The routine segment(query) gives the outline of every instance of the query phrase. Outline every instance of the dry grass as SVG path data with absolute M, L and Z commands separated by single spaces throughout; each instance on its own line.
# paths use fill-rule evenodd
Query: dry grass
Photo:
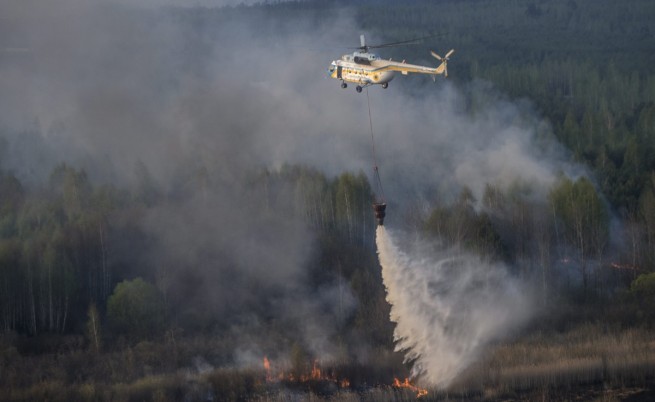
M 98 354 L 77 352 L 56 355 L 22 356 L 12 346 L 0 351 L 0 400 L 99 401 L 153 401 L 200 400 L 270 402 L 294 401 L 375 402 L 400 402 L 417 400 L 413 391 L 390 388 L 392 374 L 398 374 L 396 362 L 387 356 L 376 365 L 336 364 L 329 369 L 338 378 L 350 378 L 351 388 L 340 388 L 332 382 L 320 381 L 297 383 L 286 381 L 267 383 L 263 369 L 243 370 L 220 368 L 200 372 L 193 368 L 190 355 L 205 356 L 193 347 L 166 354 L 166 344 L 144 343 L 131 348 Z M 564 333 L 536 333 L 512 343 L 496 345 L 484 359 L 470 367 L 448 391 L 432 391 L 420 401 L 525 400 L 548 400 L 559 401 L 577 399 L 610 402 L 636 396 L 637 400 L 647 400 L 655 391 L 655 332 L 641 329 L 611 330 L 599 325 L 583 325 Z
M 413 402 L 417 401 L 416 394 L 413 392 L 405 390 L 398 390 L 390 388 L 374 388 L 365 391 L 359 392 L 348 390 L 341 391 L 329 397 L 319 396 L 312 393 L 294 393 L 287 390 L 281 390 L 275 394 L 261 396 L 247 400 L 253 402 L 350 402 Z M 421 401 L 429 401 L 422 398 Z
M 460 392 L 478 392 L 492 399 L 499 396 L 538 389 L 553 389 L 572 388 L 587 384 L 602 384 L 607 387 L 643 385 L 655 378 L 655 332 L 639 329 L 612 331 L 598 325 L 586 324 L 564 334 L 552 334 L 540 333 L 510 344 L 497 345 L 485 359 L 470 368 L 452 388 Z

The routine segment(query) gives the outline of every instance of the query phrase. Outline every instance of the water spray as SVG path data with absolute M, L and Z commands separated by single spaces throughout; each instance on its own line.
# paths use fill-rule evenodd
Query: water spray
M 433 244 L 417 241 L 407 250 L 401 250 L 394 239 L 398 235 L 379 225 L 376 232 L 377 248 L 387 300 L 391 304 L 390 320 L 395 322 L 394 334 L 395 350 L 405 354 L 405 362 L 412 365 L 411 378 L 424 386 L 447 388 L 462 371 L 477 359 L 491 342 L 507 336 L 528 318 L 531 308 L 530 292 L 521 292 L 522 284 L 509 275 L 504 265 L 483 260 L 476 256 L 435 249 Z

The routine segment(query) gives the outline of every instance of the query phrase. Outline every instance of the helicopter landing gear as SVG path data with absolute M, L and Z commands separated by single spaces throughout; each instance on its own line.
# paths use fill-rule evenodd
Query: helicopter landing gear
M 362 92 L 362 87 L 360 86 L 356 86 L 356 90 L 359 94 L 360 93 Z
M 343 88 L 343 89 L 347 88 L 347 84 L 344 82 L 341 83 L 341 88 Z
M 388 82 L 386 82 L 381 85 L 383 89 L 384 89 L 388 88 L 388 84 L 389 86 Z

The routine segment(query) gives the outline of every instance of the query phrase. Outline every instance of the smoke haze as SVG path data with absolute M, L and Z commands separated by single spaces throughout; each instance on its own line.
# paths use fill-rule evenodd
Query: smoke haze
M 308 260 L 316 242 L 299 216 L 274 213 L 275 208 L 262 208 L 257 194 L 248 193 L 241 185 L 254 170 L 292 164 L 312 165 L 331 177 L 345 171 L 372 171 L 366 97 L 326 77 L 328 64 L 358 42 L 357 23 L 343 11 L 286 23 L 257 9 L 253 14 L 189 14 L 69 0 L 50 5 L 35 1 L 5 2 L 0 7 L 3 28 L 1 48 L 24 48 L 26 53 L 0 53 L 0 129 L 6 142 L 0 149 L 0 166 L 15 173 L 22 182 L 35 186 L 45 182 L 53 167 L 63 161 L 86 170 L 94 181 L 128 186 L 146 180 L 173 201 L 149 210 L 134 223 L 154 240 L 142 270 L 158 270 L 160 285 L 170 297 L 185 300 L 185 310 L 220 317 L 241 317 L 237 325 L 249 333 L 257 332 L 261 310 L 301 328 L 308 349 L 327 356 L 336 353 L 327 340 L 335 323 L 343 322 L 355 302 L 349 291 L 338 288 L 339 277 L 316 295 L 306 284 Z M 580 169 L 570 165 L 564 152 L 550 139 L 549 128 L 528 106 L 509 103 L 478 82 L 461 88 L 441 79 L 435 84 L 425 77 L 410 81 L 399 75 L 387 89 L 369 88 L 382 179 L 394 209 L 438 193 L 451 195 L 467 185 L 479 201 L 487 182 L 504 187 L 521 180 L 545 191 L 561 170 L 575 176 Z M 475 356 L 481 346 L 523 315 L 510 308 L 515 292 L 501 269 L 482 269 L 473 258 L 452 263 L 436 257 L 423 260 L 400 253 L 386 235 L 378 233 L 380 255 L 401 347 L 419 360 L 415 369 L 433 383 L 444 385 Z M 451 282 L 455 285 L 444 298 L 440 290 L 416 285 L 424 281 L 442 288 Z M 289 205 L 291 196 L 280 191 L 276 206 Z M 410 296 L 419 289 L 423 289 L 416 312 Z M 466 305 L 465 316 L 450 316 L 450 310 Z M 472 99 L 480 104 L 474 114 L 468 111 Z M 333 310 L 345 301 L 346 316 Z M 449 44 L 438 44 L 437 52 L 444 54 Z M 449 68 L 456 75 L 456 53 Z M 489 323 L 490 312 L 503 314 Z M 437 326 L 421 327 L 421 320 Z M 423 86 L 417 96 L 411 90 Z M 500 297 L 498 290 L 512 291 Z
M 345 170 L 369 172 L 371 164 L 366 97 L 340 89 L 337 81 L 327 78 L 328 63 L 359 38 L 359 32 L 346 15 L 329 15 L 316 21 L 296 21 L 293 28 L 282 28 L 276 19 L 258 15 L 236 19 L 217 17 L 216 23 L 207 16 L 196 21 L 162 12 L 144 12 L 124 7 L 85 5 L 69 0 L 60 7 L 30 7 L 30 2 L 8 3 L 8 45 L 30 49 L 26 56 L 5 55 L 2 67 L 2 123 L 12 131 L 36 131 L 42 136 L 41 153 L 51 153 L 41 164 L 26 158 L 3 163 L 24 177 L 36 166 L 66 160 L 85 166 L 94 176 L 113 181 L 129 179 L 140 161 L 162 185 L 171 181 L 175 169 L 193 159 L 210 167 L 210 171 L 227 179 L 247 167 L 300 163 L 316 166 L 331 176 Z M 427 95 L 416 97 L 402 89 L 412 85 L 398 76 L 387 91 L 377 87 L 370 89 L 375 136 L 379 144 L 379 158 L 388 186 L 411 192 L 421 188 L 469 186 L 480 196 L 486 182 L 505 184 L 518 180 L 548 184 L 558 170 L 572 170 L 560 149 L 549 140 L 535 147 L 536 135 L 548 136 L 548 128 L 524 105 L 510 104 L 479 84 L 459 89 L 445 82 L 418 81 Z M 474 115 L 466 112 L 465 105 L 471 98 L 483 105 Z M 21 153 L 18 139 L 9 154 Z M 450 68 L 456 73 L 457 66 L 455 57 Z M 335 45 L 338 50 L 324 50 Z

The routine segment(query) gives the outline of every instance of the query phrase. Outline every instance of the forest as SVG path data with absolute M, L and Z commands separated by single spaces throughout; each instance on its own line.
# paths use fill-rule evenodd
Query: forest
M 530 320 L 488 346 L 447 389 L 426 388 L 421 400 L 573 400 L 647 400 L 655 395 L 655 113 L 655 3 L 648 0 L 444 0 L 278 1 L 226 7 L 172 7 L 133 11 L 127 6 L 108 7 L 108 20 L 138 22 L 123 33 L 138 44 L 120 45 L 104 37 L 98 43 L 130 53 L 132 62 L 90 53 L 90 68 L 69 72 L 53 61 L 40 89 L 62 88 L 60 81 L 82 82 L 74 104 L 79 120 L 48 125 L 56 111 L 68 111 L 59 98 L 46 108 L 19 99 L 12 84 L 38 70 L 22 52 L 0 52 L 0 156 L 0 390 L 0 400 L 109 400 L 150 401 L 178 400 L 261 401 L 306 400 L 380 401 L 415 400 L 420 378 L 401 386 L 412 367 L 394 347 L 394 329 L 376 250 L 376 226 L 371 205 L 376 194 L 367 170 L 327 169 L 302 158 L 264 163 L 253 162 L 261 148 L 274 149 L 290 138 L 311 137 L 304 120 L 278 128 L 285 106 L 309 113 L 316 90 L 297 102 L 271 91 L 269 101 L 235 75 L 215 87 L 202 83 L 214 66 L 205 52 L 219 39 L 238 40 L 241 31 L 219 30 L 240 20 L 266 40 L 272 30 L 291 38 L 329 26 L 340 29 L 344 12 L 352 26 L 334 36 L 339 40 L 354 32 L 364 32 L 378 42 L 437 35 L 439 44 L 456 50 L 449 65 L 449 84 L 461 91 L 460 119 L 475 121 L 505 103 L 520 105 L 510 124 L 534 132 L 534 149 L 563 151 L 547 188 L 531 180 L 487 181 L 481 191 L 466 183 L 428 190 L 425 197 L 393 193 L 404 186 L 391 183 L 387 189 L 391 227 L 454 255 L 474 255 L 483 261 L 506 266 L 510 276 L 525 283 L 535 306 Z M 431 79 L 398 77 L 384 94 L 420 102 L 435 90 Z M 423 45 L 390 49 L 386 56 L 431 64 Z M 7 18 L 0 47 L 16 48 L 24 31 Z M 181 103 L 155 124 L 143 123 L 169 97 Z M 95 62 L 135 76 L 104 87 L 114 70 L 94 76 Z M 181 43 L 154 56 L 140 50 L 178 35 Z M 275 134 L 277 129 L 299 134 L 260 143 L 248 135 L 256 130 Z M 317 141 L 309 153 L 320 152 L 327 160 L 344 149 Z M 157 138 L 165 121 L 185 120 L 173 129 L 175 142 Z M 118 130 L 153 131 L 153 141 L 118 134 Z M 27 104 L 35 110 L 21 110 L 29 124 L 15 124 L 12 114 Z M 324 66 L 341 53 L 320 48 Z M 166 38 L 153 42 L 144 32 L 151 27 Z M 105 149 L 79 157 L 73 153 L 99 145 Z M 64 147 L 49 145 L 49 138 L 70 139 Z M 248 57 L 249 46 L 238 46 L 235 58 Z M 291 41 L 273 46 L 277 53 L 298 44 Z M 262 58 L 260 73 L 279 63 Z M 198 99 L 184 91 L 185 84 L 203 95 Z M 188 146 L 194 150 L 177 157 L 175 149 Z M 312 64 L 290 66 L 291 74 Z M 82 58 L 73 47 L 63 54 Z M 197 138 L 183 130 L 208 132 Z M 218 104 L 206 99 L 227 94 Z M 222 121 L 217 129 L 212 122 L 218 113 Z M 334 96 L 360 96 L 349 90 Z M 214 146 L 213 136 L 228 138 Z M 341 119 L 339 108 L 328 117 Z M 107 95 L 100 101 L 87 93 Z

